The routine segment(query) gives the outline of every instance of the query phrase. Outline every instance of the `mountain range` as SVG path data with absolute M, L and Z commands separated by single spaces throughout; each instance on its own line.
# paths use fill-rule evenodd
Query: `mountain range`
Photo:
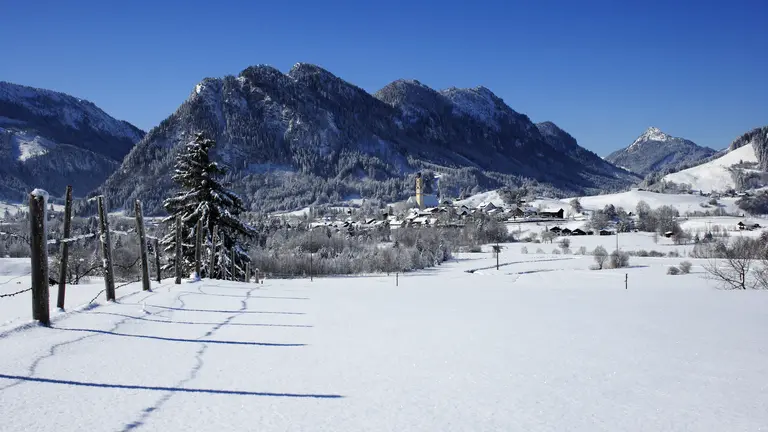
M 430 170 L 441 173 L 440 194 L 455 197 L 504 185 L 526 183 L 558 193 L 582 194 L 621 189 L 640 180 L 636 175 L 616 167 L 579 146 L 575 139 L 550 122 L 535 124 L 526 115 L 516 112 L 486 87 L 436 91 L 414 80 L 398 80 L 371 94 L 317 66 L 299 62 L 287 74 L 267 65 L 249 67 L 236 76 L 207 78 L 198 84 L 178 110 L 147 134 L 129 153 L 120 167 L 101 187 L 112 207 L 129 208 L 133 199 L 141 198 L 149 212 L 160 212 L 162 200 L 174 186 L 170 181 L 175 156 L 198 131 L 218 141 L 213 156 L 230 169 L 226 181 L 243 196 L 251 211 L 287 210 L 353 198 L 365 198 L 393 202 L 411 195 L 413 176 L 417 171 Z
M 114 119 L 90 102 L 58 92 L 18 85 L 0 81 L 0 185 L 0 198 L 16 201 L 25 199 L 26 193 L 35 188 L 44 188 L 57 197 L 64 193 L 66 184 L 73 184 L 73 194 L 83 196 L 99 186 L 113 173 L 130 150 L 144 135 L 143 131 L 126 122 Z
M 707 147 L 702 147 L 686 139 L 671 136 L 654 127 L 650 127 L 626 148 L 618 150 L 604 158 L 611 163 L 643 176 L 656 172 L 672 171 L 684 164 L 689 166 L 714 155 L 716 151 Z

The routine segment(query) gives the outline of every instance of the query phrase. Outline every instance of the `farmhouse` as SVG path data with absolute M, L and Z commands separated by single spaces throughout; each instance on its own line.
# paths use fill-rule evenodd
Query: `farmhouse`
M 564 215 L 564 210 L 562 208 L 555 210 L 556 209 L 551 209 L 543 210 L 538 213 L 538 215 L 542 217 L 546 217 L 562 219 Z

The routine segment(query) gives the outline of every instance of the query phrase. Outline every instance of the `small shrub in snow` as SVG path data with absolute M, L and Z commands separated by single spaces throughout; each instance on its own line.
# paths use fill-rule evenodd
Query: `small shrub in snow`
M 557 255 L 561 254 L 561 251 L 557 249 L 553 249 L 552 254 Z
M 567 238 L 563 238 L 559 243 L 560 248 L 563 249 L 568 249 L 570 246 L 570 240 Z
M 681 272 L 681 273 L 686 274 L 690 273 L 690 272 L 692 265 L 689 261 L 684 261 L 679 264 L 679 268 Z
M 668 252 L 668 257 L 680 257 L 679 251 L 675 250 L 673 251 Z
M 540 248 L 539 247 L 536 251 L 536 254 L 545 254 L 544 250 Z
M 681 273 L 681 271 L 678 267 L 672 266 L 668 268 L 667 273 L 669 275 L 677 275 Z
M 637 251 L 636 254 L 637 256 L 642 257 L 648 257 L 649 255 L 648 251 L 644 250 L 640 249 L 642 250 Z
M 562 250 L 562 253 L 566 255 L 568 255 L 572 253 L 572 251 L 568 248 L 566 248 Z
M 610 255 L 610 264 L 611 268 L 624 268 L 629 266 L 629 254 L 623 251 L 614 250 Z
M 654 250 L 652 250 L 648 252 L 648 256 L 651 257 L 663 257 L 665 256 L 664 253 Z
M 604 267 L 608 259 L 608 254 L 605 248 L 601 246 L 597 246 L 592 253 L 594 257 L 595 262 L 598 268 L 598 269 L 602 270 Z
M 587 251 L 585 246 L 581 246 L 577 251 L 576 254 L 579 255 L 587 255 Z
M 528 254 L 528 250 L 527 247 L 523 246 L 521 249 L 521 254 Z
M 541 241 L 537 239 L 533 241 L 533 243 L 538 244 L 542 243 L 541 242 Z

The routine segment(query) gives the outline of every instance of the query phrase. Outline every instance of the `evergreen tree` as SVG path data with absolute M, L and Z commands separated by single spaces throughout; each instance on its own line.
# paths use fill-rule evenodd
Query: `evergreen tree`
M 162 240 L 165 250 L 171 254 L 168 267 L 172 267 L 174 263 L 176 220 L 180 215 L 182 223 L 182 254 L 185 266 L 190 269 L 194 262 L 195 229 L 198 220 L 202 220 L 203 234 L 207 247 L 207 252 L 203 256 L 202 270 L 205 277 L 230 278 L 242 279 L 245 266 L 245 262 L 249 260 L 246 241 L 256 234 L 253 228 L 239 219 L 239 214 L 245 211 L 243 201 L 234 193 L 224 187 L 216 178 L 226 174 L 226 170 L 210 160 L 210 149 L 215 145 L 215 141 L 205 137 L 202 133 L 198 133 L 193 141 L 187 144 L 185 151 L 178 155 L 174 173 L 171 179 L 182 188 L 175 196 L 165 200 L 163 205 L 169 215 L 164 221 L 170 224 L 169 233 Z M 209 269 L 211 245 L 216 245 L 214 269 Z M 235 275 L 231 275 L 233 250 L 236 263 Z M 216 227 L 216 239 L 210 238 Z

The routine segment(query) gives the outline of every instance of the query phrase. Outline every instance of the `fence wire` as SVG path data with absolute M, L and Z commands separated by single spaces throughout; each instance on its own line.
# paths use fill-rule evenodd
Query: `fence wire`
M 4 298 L 11 297 L 27 292 L 31 291 L 32 289 L 31 287 L 26 289 L 12 293 L 6 294 L 0 294 L 0 298 Z

